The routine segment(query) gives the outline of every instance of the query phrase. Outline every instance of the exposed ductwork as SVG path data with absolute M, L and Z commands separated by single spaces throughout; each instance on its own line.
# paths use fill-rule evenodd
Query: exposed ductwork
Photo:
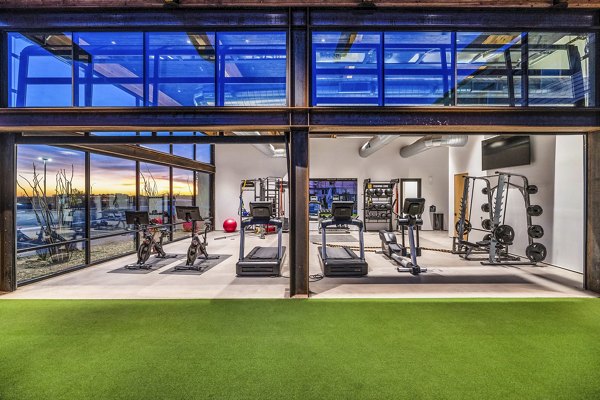
M 400 149 L 400 156 L 404 158 L 410 157 L 430 149 L 438 147 L 462 147 L 466 145 L 468 141 L 468 135 L 429 135 L 421 138 L 409 145 L 405 146 Z
M 377 135 L 373 137 L 359 149 L 359 155 L 364 158 L 369 156 L 379 150 L 399 137 L 399 135 Z
M 252 144 L 255 148 L 267 156 L 273 158 L 286 158 L 286 150 L 284 149 L 275 148 L 272 144 Z M 261 133 L 257 131 L 234 131 L 233 134 L 240 136 L 261 136 Z

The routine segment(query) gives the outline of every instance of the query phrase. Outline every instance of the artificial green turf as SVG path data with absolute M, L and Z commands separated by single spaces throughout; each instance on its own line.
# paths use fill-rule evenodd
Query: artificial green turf
M 59 301 L 0 301 L 0 399 L 384 399 L 600 399 L 600 299 L 552 300 L 289 300 Z

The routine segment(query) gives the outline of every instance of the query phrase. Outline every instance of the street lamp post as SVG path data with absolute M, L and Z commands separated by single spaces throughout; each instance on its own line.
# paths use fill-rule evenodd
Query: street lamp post
M 47 157 L 39 157 L 38 159 L 44 162 L 44 169 L 43 188 L 43 193 L 44 199 L 46 202 L 46 195 L 47 167 L 47 163 L 52 161 L 52 159 Z

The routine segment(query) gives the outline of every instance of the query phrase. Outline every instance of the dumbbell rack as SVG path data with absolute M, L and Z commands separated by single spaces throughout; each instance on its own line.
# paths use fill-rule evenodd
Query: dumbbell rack
M 365 179 L 363 186 L 363 200 L 364 222 L 364 231 L 380 230 L 382 224 L 386 224 L 389 231 L 393 231 L 393 226 L 394 216 L 393 209 L 395 205 L 397 196 L 397 186 L 400 179 L 394 179 L 387 181 L 374 181 L 370 179 Z M 373 225 L 378 225 L 378 227 L 373 228 Z M 371 228 L 368 227 L 371 223 Z

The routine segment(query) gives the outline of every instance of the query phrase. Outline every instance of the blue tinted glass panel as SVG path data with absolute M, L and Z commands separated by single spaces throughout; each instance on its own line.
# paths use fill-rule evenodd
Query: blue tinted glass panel
M 457 105 L 489 106 L 496 106 L 500 105 L 515 106 L 521 105 L 522 93 L 521 80 L 522 72 L 521 63 L 522 65 L 521 33 L 509 32 L 496 33 L 484 32 L 469 32 L 465 33 L 457 33 L 457 93 L 456 97 Z
M 313 84 L 313 105 L 382 105 L 382 96 L 379 78 L 382 66 L 381 57 L 381 43 L 382 33 L 346 32 L 320 32 L 312 34 Z
M 173 154 L 179 156 L 184 157 L 190 159 L 194 159 L 194 144 L 173 144 Z M 173 132 L 173 136 L 194 136 L 194 132 Z
M 594 106 L 593 81 L 590 72 L 589 60 L 595 60 L 595 35 L 586 33 L 576 34 L 553 32 L 533 32 L 528 34 L 528 50 L 529 104 L 537 106 Z
M 147 66 L 148 86 L 148 101 L 150 106 L 215 106 L 215 33 L 195 32 L 154 32 L 148 34 Z
M 222 104 L 229 106 L 286 106 L 286 32 L 245 32 L 243 33 L 218 33 L 218 54 L 220 66 L 219 80 Z
M 394 32 L 385 34 L 384 64 L 385 84 L 385 105 L 440 105 L 449 104 L 453 75 L 451 40 L 453 36 L 448 32 Z
M 8 33 L 8 71 L 9 75 L 8 90 L 8 107 L 57 107 L 72 106 L 72 40 L 70 34 L 60 33 L 51 34 L 35 33 Z
M 143 32 L 82 32 L 74 33 L 76 72 L 76 84 L 75 105 L 82 106 L 143 106 Z

